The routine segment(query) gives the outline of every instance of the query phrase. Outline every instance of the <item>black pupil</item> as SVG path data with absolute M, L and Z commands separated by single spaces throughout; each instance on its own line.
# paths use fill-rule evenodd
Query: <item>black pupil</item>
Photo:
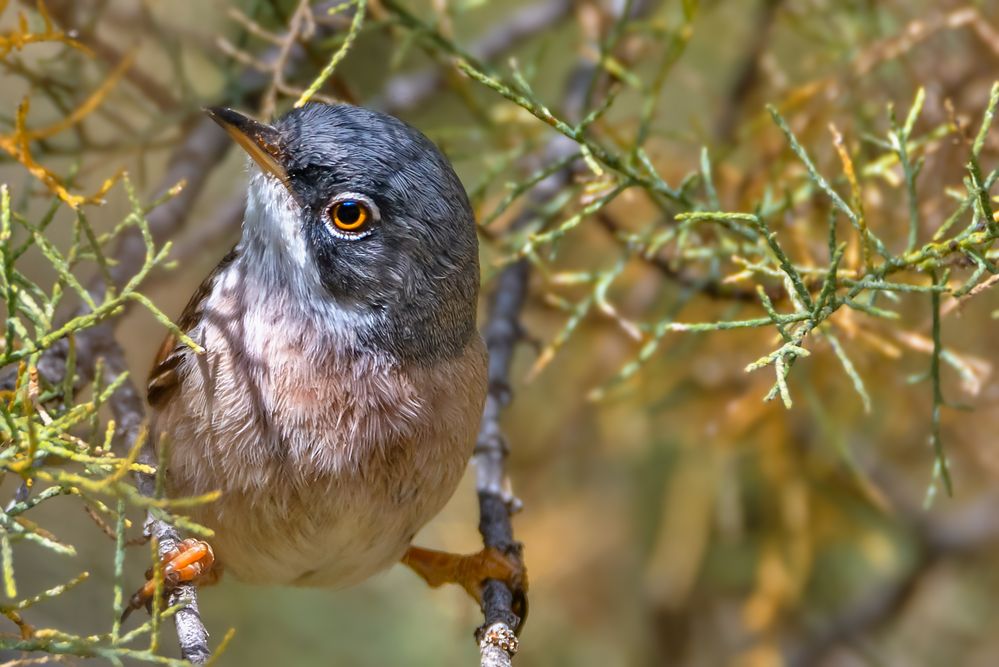
M 361 207 L 356 201 L 346 201 L 339 204 L 336 211 L 336 215 L 340 222 L 348 225 L 356 223 L 361 216 Z

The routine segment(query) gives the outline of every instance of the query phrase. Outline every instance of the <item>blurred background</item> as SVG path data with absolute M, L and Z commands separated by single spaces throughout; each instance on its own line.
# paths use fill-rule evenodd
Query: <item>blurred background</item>
M 763 285 L 783 313 L 789 302 L 781 275 L 747 268 L 720 235 L 655 246 L 656 234 L 674 223 L 652 199 L 633 189 L 575 222 L 555 251 L 537 254 L 512 375 L 513 400 L 502 421 L 510 445 L 509 476 L 524 509 L 513 520 L 529 568 L 531 610 L 515 664 L 736 666 L 999 665 L 999 472 L 995 321 L 999 294 L 983 288 L 958 306 L 943 296 L 940 439 L 949 457 L 953 496 L 934 480 L 931 300 L 927 293 L 899 293 L 893 320 L 845 309 L 803 344 L 812 356 L 798 359 L 788 378 L 793 407 L 764 399 L 774 382 L 772 370 L 745 373 L 745 367 L 781 344 L 773 327 L 700 333 L 666 332 L 656 324 L 765 317 L 754 287 Z M 918 172 L 919 242 L 926 242 L 956 208 L 970 149 L 999 67 L 999 2 L 992 0 L 665 0 L 661 2 L 416 0 L 397 4 L 510 80 L 519 72 L 537 99 L 574 123 L 614 95 L 591 129 L 604 144 L 626 152 L 642 127 L 645 159 L 674 187 L 711 157 L 716 194 L 694 208 L 752 212 L 761 201 L 787 200 L 778 231 L 786 249 L 801 266 L 825 267 L 829 201 L 807 186 L 806 172 L 763 107 L 774 103 L 841 196 L 851 195 L 829 124 L 842 134 L 856 164 L 866 221 L 893 249 L 904 248 L 910 220 L 905 173 L 891 154 L 892 113 L 903 124 L 921 87 L 926 97 L 911 134 Z M 203 106 L 227 101 L 264 119 L 288 108 L 342 44 L 354 7 L 286 0 L 49 0 L 44 7 L 11 1 L 0 17 L 0 127 L 13 137 L 22 100 L 30 98 L 29 127 L 53 124 L 108 85 L 84 120 L 31 144 L 33 157 L 78 192 L 89 194 L 123 168 L 145 203 L 161 193 L 170 162 L 195 159 L 181 150 Z M 483 318 L 498 273 L 525 239 L 515 223 L 529 207 L 527 178 L 545 165 L 554 130 L 454 68 L 448 50 L 428 43 L 388 4 L 371 0 L 366 25 L 319 95 L 390 110 L 430 135 L 452 158 L 482 222 Z M 338 592 L 250 587 L 230 579 L 203 591 L 200 605 L 214 641 L 236 629 L 220 665 L 460 665 L 478 660 L 472 634 L 482 615 L 459 589 L 433 590 L 399 567 L 353 589 Z M 18 587 L 32 595 L 87 569 L 89 581 L 24 613 L 27 623 L 83 634 L 105 632 L 110 624 L 114 545 L 71 496 L 40 504 L 30 518 L 78 548 L 77 558 L 60 557 L 29 543 L 14 544 Z M 238 236 L 246 157 L 234 149 L 200 181 L 194 206 L 173 235 L 172 265 L 150 274 L 142 291 L 171 318 Z M 481 548 L 473 470 L 448 506 L 414 541 L 423 546 L 468 553 Z M 135 309 L 116 328 L 134 378 L 143 379 L 165 330 L 147 311 Z M 539 204 L 547 228 L 561 224 L 602 194 L 599 172 L 568 177 L 558 195 Z M 0 168 L 18 212 L 38 220 L 51 205 L 47 186 L 4 153 Z M 132 209 L 119 186 L 86 213 L 95 229 L 109 231 Z M 42 286 L 56 279 L 52 268 L 33 247 L 19 267 Z M 45 232 L 55 245 L 71 243 L 73 212 L 63 206 Z M 81 42 L 18 43 L 11 35 L 45 32 L 47 11 L 51 28 Z M 148 563 L 147 548 L 129 549 L 125 582 L 137 586 Z M 834 347 L 843 346 L 871 401 L 866 405 Z M 572 81 L 589 67 L 594 82 L 577 108 Z M 989 134 L 980 157 L 987 174 L 996 159 L 997 139 Z M 594 298 L 592 275 L 616 272 L 604 297 Z M 975 266 L 955 261 L 949 281 L 960 287 Z M 849 241 L 844 263 L 859 266 L 859 244 Z M 176 655 L 171 627 L 165 627 L 163 651 Z

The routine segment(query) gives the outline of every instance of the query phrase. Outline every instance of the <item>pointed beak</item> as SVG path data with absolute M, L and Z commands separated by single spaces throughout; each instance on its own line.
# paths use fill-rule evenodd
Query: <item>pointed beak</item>
M 282 164 L 283 153 L 279 134 L 273 127 L 255 120 L 226 107 L 208 107 L 204 111 L 229 134 L 265 172 L 274 176 L 287 186 L 288 176 Z

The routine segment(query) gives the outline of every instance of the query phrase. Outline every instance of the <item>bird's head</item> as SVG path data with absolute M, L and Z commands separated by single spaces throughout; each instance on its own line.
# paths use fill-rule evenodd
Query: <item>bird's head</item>
M 251 178 L 241 249 L 268 285 L 283 285 L 305 311 L 333 313 L 342 320 L 345 314 L 367 324 L 359 334 L 371 343 L 402 358 L 424 360 L 457 354 L 474 333 L 479 274 L 476 228 L 465 190 L 447 159 L 425 135 L 394 117 L 349 105 L 310 104 L 291 111 L 269 126 L 227 108 L 209 108 L 208 113 L 250 155 L 257 168 Z

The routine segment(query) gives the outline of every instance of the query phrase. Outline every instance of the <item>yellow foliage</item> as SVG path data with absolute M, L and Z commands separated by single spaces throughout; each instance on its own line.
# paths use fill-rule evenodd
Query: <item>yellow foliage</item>
M 18 108 L 13 134 L 0 135 L 0 148 L 18 162 L 54 194 L 75 209 L 84 204 L 102 203 L 104 195 L 121 176 L 120 172 L 105 180 L 97 191 L 90 195 L 73 194 L 53 172 L 37 162 L 30 152 L 30 141 L 48 138 L 73 127 L 98 108 L 131 65 L 135 55 L 133 51 L 120 61 L 102 83 L 90 96 L 61 120 L 40 129 L 28 129 L 25 123 L 30 106 L 30 99 L 26 96 Z M 37 33 L 31 33 L 25 14 L 19 13 L 17 30 L 0 35 L 0 60 L 12 51 L 19 50 L 30 44 L 50 42 L 62 43 L 92 56 L 86 46 L 53 27 L 52 20 L 43 2 L 39 0 L 38 11 L 44 23 L 44 31 Z M 0 13 L 5 9 L 6 0 L 1 0 Z

